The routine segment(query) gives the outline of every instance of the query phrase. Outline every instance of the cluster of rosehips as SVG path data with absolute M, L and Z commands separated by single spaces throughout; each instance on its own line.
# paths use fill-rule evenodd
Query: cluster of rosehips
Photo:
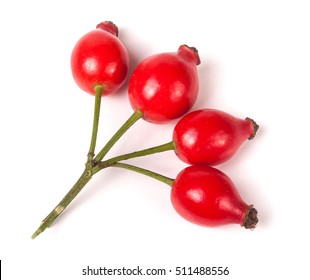
M 118 37 L 118 27 L 111 22 L 107 21 L 98 24 L 96 29 L 83 36 L 74 47 L 71 58 L 71 67 L 74 80 L 81 89 L 95 96 L 95 102 L 93 126 L 91 141 L 84 172 L 68 193 L 43 221 L 38 229 L 31 238 L 34 238 L 50 226 L 97 172 L 108 167 L 120 167 L 141 173 L 159 180 L 171 186 L 171 197 L 172 205 L 179 214 L 190 222 L 205 226 L 216 226 L 231 223 L 236 223 L 247 228 L 253 229 L 258 222 L 256 209 L 244 202 L 230 178 L 219 170 L 211 166 L 217 165 L 230 159 L 246 139 L 253 139 L 259 126 L 250 118 L 240 119 L 222 111 L 211 109 L 202 109 L 188 113 L 196 101 L 199 89 L 199 84 L 196 66 L 200 64 L 200 60 L 197 49 L 182 44 L 176 52 L 170 52 L 153 55 L 145 59 L 137 65 L 129 80 L 128 93 L 129 100 L 134 112 L 99 152 L 95 154 L 96 141 L 99 121 L 100 104 L 102 97 L 118 91 L 125 81 L 128 75 L 129 63 L 129 56 L 125 47 Z M 154 123 L 162 123 L 182 117 L 174 128 L 171 142 L 154 147 L 103 160 L 105 156 L 116 142 L 137 120 L 142 119 Z M 180 172 L 174 180 L 146 169 L 125 163 L 127 159 L 148 155 L 173 149 L 176 155 L 190 166 Z

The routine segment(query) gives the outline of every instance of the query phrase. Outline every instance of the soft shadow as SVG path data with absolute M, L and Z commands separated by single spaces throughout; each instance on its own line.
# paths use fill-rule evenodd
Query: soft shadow
M 201 61 L 203 62 L 199 65 L 197 67 L 199 82 L 199 92 L 197 100 L 193 108 L 195 110 L 204 108 L 209 107 L 211 107 L 207 105 L 210 104 L 213 97 L 217 90 L 218 80 L 219 65 L 218 64 L 215 60 L 204 58 L 202 56 Z M 205 60 L 206 62 L 203 61 Z

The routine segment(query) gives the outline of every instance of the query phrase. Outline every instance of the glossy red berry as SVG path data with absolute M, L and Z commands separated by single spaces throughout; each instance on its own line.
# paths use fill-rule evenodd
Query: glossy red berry
M 104 86 L 103 95 L 107 95 L 116 92 L 123 84 L 127 76 L 129 65 L 129 58 L 128 53 L 124 45 L 118 38 L 118 29 L 116 25 L 109 21 L 105 21 L 97 25 L 97 29 L 88 33 L 78 40 L 73 50 L 71 57 L 71 68 L 74 80 L 81 89 L 93 95 L 95 94 L 94 86 L 98 85 Z
M 216 165 L 224 162 L 231 158 L 237 151 L 243 142 L 247 139 L 251 139 L 255 136 L 258 126 L 253 120 L 248 118 L 244 119 L 240 119 L 221 111 L 212 109 L 202 109 L 190 113 L 183 117 L 176 125 L 173 132 L 173 139 L 175 146 L 175 151 L 178 157 L 185 162 L 191 164 L 199 164 Z
M 156 123 L 162 123 L 180 117 L 188 111 L 193 105 L 197 98 L 199 86 L 196 65 L 200 64 L 200 59 L 197 50 L 189 47 L 185 45 L 181 45 L 177 52 L 165 53 L 157 54 L 149 57 L 144 60 L 137 66 L 132 75 L 129 82 L 129 88 L 128 90 L 130 103 L 134 110 L 140 110 L 145 120 Z
M 235 186 L 229 177 L 217 169 L 207 166 L 191 166 L 186 168 L 179 173 L 172 186 L 171 193 L 171 198 L 172 204 L 178 214 L 187 220 L 193 223 L 204 226 L 217 226 L 234 223 L 253 230 L 258 222 L 256 209 L 244 202 L 240 196 Z

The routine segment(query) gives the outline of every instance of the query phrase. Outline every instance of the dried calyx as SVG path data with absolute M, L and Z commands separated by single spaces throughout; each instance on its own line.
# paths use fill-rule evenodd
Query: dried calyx
M 243 226 L 247 229 L 254 229 L 256 226 L 258 222 L 258 216 L 257 218 L 258 211 L 251 205 L 249 208 L 249 209 L 245 216 L 242 226 Z

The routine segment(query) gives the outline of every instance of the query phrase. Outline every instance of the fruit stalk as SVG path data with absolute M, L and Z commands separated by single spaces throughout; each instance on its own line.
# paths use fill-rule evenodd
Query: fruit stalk
M 67 194 L 63 198 L 58 204 L 42 222 L 39 227 L 32 236 L 32 239 L 36 238 L 40 234 L 47 228 L 51 226 L 54 221 L 65 209 L 80 192 L 90 180 L 95 173 L 99 171 L 98 167 L 96 167 L 93 161 L 94 153 L 95 150 L 98 131 L 99 120 L 101 103 L 101 98 L 104 87 L 98 84 L 95 88 L 95 102 L 94 109 L 93 126 L 92 131 L 89 151 L 87 155 L 87 161 L 85 165 L 85 169 L 77 181 Z
M 80 177 L 70 190 L 44 220 L 42 222 L 31 238 L 34 239 L 46 229 L 50 227 L 56 219 L 67 207 L 86 185 L 90 181 L 94 174 L 110 166 L 124 168 L 153 178 L 163 182 L 171 186 L 174 180 L 157 173 L 138 167 L 131 165 L 123 163 L 117 162 L 117 158 L 125 160 L 126 159 L 135 157 L 143 155 L 138 152 L 137 153 L 133 153 L 119 156 L 97 164 L 93 166 L 86 164 L 86 168 Z
M 146 169 L 132 165 L 118 162 L 115 163 L 109 166 L 123 168 L 128 170 L 136 172 L 147 176 L 162 182 L 170 186 L 172 186 L 174 181 L 174 179 L 167 177 L 163 175 Z
M 88 163 L 89 161 L 90 163 L 94 156 L 94 152 L 95 150 L 97 137 L 98 131 L 99 120 L 101 103 L 102 91 L 103 93 L 104 88 L 102 85 L 98 85 L 96 86 L 95 87 L 95 101 L 94 112 L 93 123 L 91 141 L 90 146 L 88 154 Z
M 100 165 L 103 167 L 104 166 L 108 166 L 112 165 L 117 162 L 130 159 L 149 155 L 157 153 L 166 152 L 164 151 L 174 150 L 174 141 L 173 143 L 172 141 L 167 143 L 149 148 L 121 155 L 114 157 L 102 162 L 98 163 Z
M 142 115 L 141 111 L 137 110 L 134 111 L 134 112 L 129 118 L 119 129 L 106 144 L 96 156 L 95 155 L 94 161 L 97 162 L 101 161 L 104 157 L 109 151 L 113 146 L 126 131 L 136 122 L 142 117 Z
M 97 155 L 94 159 L 94 152 L 96 144 L 98 129 L 100 110 L 101 99 L 101 95 L 103 91 L 103 86 L 96 86 L 96 92 L 94 112 L 93 128 L 92 131 L 91 142 L 87 158 L 86 166 L 84 171 L 80 177 L 74 185 L 58 204 L 42 222 L 41 224 L 32 236 L 32 240 L 40 234 L 47 228 L 50 227 L 55 220 L 65 209 L 81 191 L 91 179 L 94 174 L 103 169 L 116 163 L 117 160 L 123 160 L 140 156 L 146 155 L 150 153 L 155 153 L 154 149 L 148 152 L 144 151 L 139 151 L 132 153 L 123 155 L 116 157 L 102 163 L 101 160 L 108 152 L 112 147 L 127 130 L 138 120 L 142 117 L 141 111 L 136 110 L 131 116 L 112 137 L 108 142 Z
M 80 177 L 71 189 L 57 205 L 50 213 L 42 222 L 31 238 L 33 239 L 35 238 L 40 234 L 47 228 L 51 226 L 54 221 L 65 209 L 91 179 L 93 175 L 92 169 L 86 168 L 85 169 L 81 176 Z

